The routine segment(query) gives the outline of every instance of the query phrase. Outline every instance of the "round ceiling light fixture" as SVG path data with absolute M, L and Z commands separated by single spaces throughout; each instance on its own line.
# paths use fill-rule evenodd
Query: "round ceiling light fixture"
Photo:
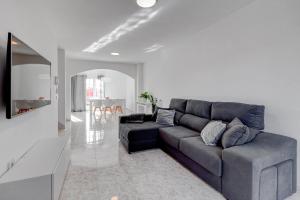
M 140 7 L 145 8 L 150 8 L 154 6 L 157 2 L 157 0 L 136 0 L 137 3 Z
M 114 56 L 119 56 L 121 54 L 117 52 L 112 52 L 111 55 Z

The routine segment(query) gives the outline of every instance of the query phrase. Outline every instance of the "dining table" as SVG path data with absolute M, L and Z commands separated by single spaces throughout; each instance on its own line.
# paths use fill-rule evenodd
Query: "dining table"
M 123 111 L 124 109 L 125 111 L 126 105 L 126 99 L 104 99 L 94 98 L 90 98 L 89 100 L 88 98 L 90 110 L 91 114 L 93 110 L 93 106 L 96 105 L 100 105 L 107 106 L 105 105 L 114 106 L 121 106 Z

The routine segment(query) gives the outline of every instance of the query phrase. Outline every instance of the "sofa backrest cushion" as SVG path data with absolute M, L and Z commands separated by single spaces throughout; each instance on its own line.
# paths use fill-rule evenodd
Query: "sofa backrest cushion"
M 175 110 L 176 111 L 180 111 L 178 112 L 184 113 L 186 109 L 187 100 L 185 99 L 177 99 L 173 98 L 172 100 L 171 98 L 170 104 L 169 108 L 170 106 L 170 108 Z
M 181 118 L 179 124 L 186 127 L 194 130 L 199 132 L 199 136 L 204 127 L 208 124 L 209 120 L 209 119 L 199 117 L 189 114 L 184 114 Z
M 180 120 L 184 114 L 184 113 L 177 111 L 175 111 L 175 114 L 174 121 L 177 126 L 180 122 Z
M 194 115 L 200 117 L 210 119 L 211 113 L 211 107 L 212 103 L 207 101 L 197 100 L 188 100 L 187 103 L 185 113 L 188 114 Z
M 236 117 L 240 119 L 242 123 L 251 128 L 254 128 L 259 130 L 263 130 L 264 128 L 264 113 L 265 107 L 261 105 L 253 105 L 240 103 L 226 102 L 216 102 L 212 104 L 211 113 L 211 119 L 214 120 L 221 120 L 226 122 L 230 122 Z
M 172 99 L 171 99 L 169 108 L 175 110 L 175 116 L 174 120 L 175 124 L 179 124 L 179 122 L 181 118 L 184 114 L 186 108 L 187 100 L 185 99 L 178 99 L 174 98 Z

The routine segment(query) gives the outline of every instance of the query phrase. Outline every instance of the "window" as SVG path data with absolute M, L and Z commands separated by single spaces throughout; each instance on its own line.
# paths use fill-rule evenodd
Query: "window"
M 100 79 L 93 79 L 90 78 L 86 79 L 86 95 L 87 99 L 104 99 L 105 97 L 105 92 L 104 81 Z

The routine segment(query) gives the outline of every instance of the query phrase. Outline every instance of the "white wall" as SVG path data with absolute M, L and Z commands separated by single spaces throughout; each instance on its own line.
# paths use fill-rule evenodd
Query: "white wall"
M 234 101 L 255 104 L 262 104 L 266 106 L 266 130 L 296 138 L 300 143 L 300 75 L 300 0 L 259 0 L 233 13 L 229 16 L 217 22 L 204 30 L 200 30 L 194 35 L 179 39 L 168 45 L 160 52 L 150 57 L 147 61 L 144 68 L 145 88 L 153 93 L 159 98 L 163 99 L 165 106 L 169 103 L 170 98 L 177 97 L 203 99 L 214 101 Z M 298 184 L 300 184 L 300 173 L 298 173 Z M 300 154 L 298 149 L 298 160 L 300 160 Z M 300 164 L 297 171 L 300 172 Z
M 123 75 L 122 73 L 115 71 L 106 70 L 101 72 L 100 73 L 105 76 L 105 81 L 104 85 L 105 89 L 105 96 L 114 99 L 124 99 L 126 96 L 126 75 Z
M 135 87 L 135 80 L 129 77 L 126 77 L 125 84 L 126 87 L 125 88 L 126 98 L 125 96 L 126 102 L 126 107 L 130 109 L 131 111 L 135 111 L 136 109 L 136 94 L 137 94 L 134 85 Z M 124 89 L 124 86 L 123 87 Z
M 87 71 L 98 69 L 104 69 L 116 71 L 123 73 L 127 75 L 132 78 L 135 83 L 135 91 L 140 90 L 142 90 L 142 79 L 140 78 L 140 74 L 142 74 L 143 67 L 140 65 L 128 63 L 116 63 L 112 62 L 96 61 L 81 60 L 68 58 L 66 60 L 66 107 L 67 119 L 70 119 L 71 113 L 71 77 L 77 74 Z M 133 104 L 135 104 L 136 95 L 135 95 Z
M 57 102 L 53 93 L 52 94 L 52 104 L 48 106 L 39 109 L 33 112 L 25 114 L 16 118 L 9 120 L 6 119 L 3 95 L 3 87 L 5 75 L 4 73 L 5 67 L 6 46 L 7 40 L 7 33 L 10 31 L 37 51 L 46 58 L 52 62 L 52 75 L 57 75 L 56 54 L 57 47 L 55 41 L 48 28 L 45 24 L 42 16 L 36 6 L 38 6 L 39 2 L 34 0 L 23 1 L 9 0 L 2 0 L 0 8 L 0 92 L 0 174 L 6 170 L 7 163 L 13 159 L 18 159 L 20 155 L 21 155 L 40 138 L 57 136 Z M 52 83 L 52 91 L 54 91 L 54 87 Z
M 65 50 L 59 48 L 57 51 L 58 72 L 59 83 L 58 88 L 58 124 L 59 128 L 65 128 L 66 121 L 65 102 L 66 90 L 65 92 L 66 82 L 66 65 L 65 67 L 66 61 L 65 54 Z

